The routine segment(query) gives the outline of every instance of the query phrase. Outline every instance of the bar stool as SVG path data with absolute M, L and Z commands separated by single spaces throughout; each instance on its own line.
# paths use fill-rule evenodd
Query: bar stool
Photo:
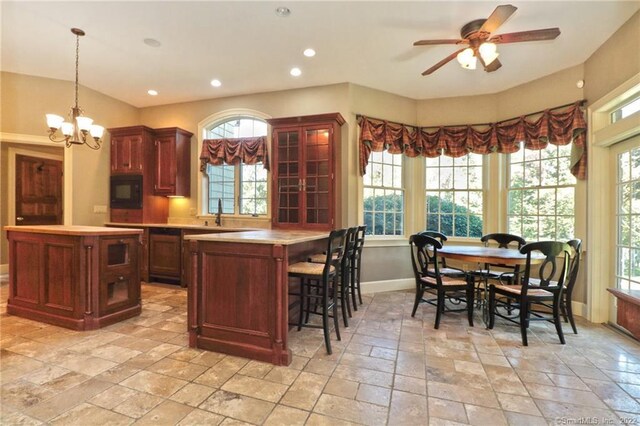
M 350 278 L 351 292 L 354 308 L 357 312 L 356 293 L 360 304 L 362 304 L 361 288 L 360 284 L 362 255 L 365 237 L 366 225 L 357 226 L 357 231 L 355 235 L 355 244 L 353 254 L 350 263 L 351 267 L 350 270 L 351 280 Z
M 299 292 L 292 292 L 288 294 L 300 296 L 300 310 L 297 326 L 299 331 L 304 327 L 323 328 L 326 349 L 328 354 L 332 353 L 330 340 L 329 317 L 333 317 L 337 339 L 340 340 L 338 316 L 335 310 L 338 285 L 338 280 L 345 251 L 347 229 L 333 230 L 329 236 L 328 246 L 324 264 L 309 262 L 300 262 L 289 265 L 288 270 L 289 277 L 299 278 Z M 322 326 L 303 322 L 304 315 L 317 314 L 322 315 Z M 315 306 L 320 305 L 321 312 L 316 312 Z M 312 300 L 314 304 L 314 310 L 310 310 Z M 329 316 L 329 310 L 333 312 Z
M 356 242 L 356 235 L 359 227 L 352 227 L 347 229 L 347 232 L 345 238 L 345 252 L 341 263 L 340 284 L 338 288 L 339 293 L 340 307 L 343 318 L 344 326 L 348 328 L 348 317 L 352 317 L 349 297 L 351 288 L 350 283 L 350 278 L 352 275 L 352 263 Z M 326 259 L 326 254 L 315 254 L 309 257 L 309 262 L 316 263 L 325 263 Z

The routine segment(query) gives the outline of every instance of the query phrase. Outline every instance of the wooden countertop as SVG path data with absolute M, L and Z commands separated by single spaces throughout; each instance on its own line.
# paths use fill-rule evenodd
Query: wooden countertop
M 132 235 L 140 234 L 144 231 L 138 229 L 124 228 L 89 226 L 57 225 L 35 225 L 31 226 L 6 226 L 3 228 L 7 231 L 13 231 L 46 234 L 71 235 L 121 235 L 125 234 Z
M 186 240 L 195 240 L 207 242 L 220 242 L 243 243 L 266 244 L 289 245 L 327 238 L 329 234 L 328 232 L 300 231 L 271 230 L 258 230 L 256 231 L 230 232 L 215 234 L 204 234 L 188 235 L 183 238 Z
M 218 230 L 221 232 L 246 231 L 257 231 L 261 229 L 255 228 L 232 227 L 211 225 L 207 226 L 203 225 L 159 223 L 128 223 L 108 222 L 104 225 L 113 226 L 131 227 L 148 228 L 167 228 L 178 229 L 201 230 Z

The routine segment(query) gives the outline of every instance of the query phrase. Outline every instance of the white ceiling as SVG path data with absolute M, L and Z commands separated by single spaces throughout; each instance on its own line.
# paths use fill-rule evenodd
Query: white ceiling
M 413 47 L 412 43 L 418 39 L 459 38 L 460 27 L 471 20 L 488 17 L 496 6 L 509 1 L 377 1 L 284 1 L 248 2 L 229 1 L 107 2 L 1 1 L 0 8 L 2 31 L 0 68 L 4 71 L 68 80 L 74 80 L 75 39 L 69 28 L 78 26 L 88 34 L 80 40 L 80 84 L 139 107 L 303 87 L 350 82 L 416 99 L 471 95 L 497 92 L 583 62 L 627 20 L 640 8 L 640 1 L 512 1 L 519 8 L 495 34 L 559 26 L 562 35 L 552 41 L 498 45 L 502 68 L 492 73 L 464 70 L 454 60 L 430 76 L 420 76 L 421 72 L 457 49 L 455 45 Z M 277 6 L 289 6 L 292 14 L 284 19 L 274 13 Z M 153 49 L 142 42 L 144 38 L 155 38 L 163 44 Z M 302 50 L 311 46 L 318 52 L 314 58 L 303 57 Z M 304 74 L 296 79 L 288 72 L 292 66 L 299 66 Z M 222 88 L 213 88 L 209 83 L 214 77 L 222 80 Z M 149 88 L 159 91 L 159 96 L 151 97 L 146 93 Z

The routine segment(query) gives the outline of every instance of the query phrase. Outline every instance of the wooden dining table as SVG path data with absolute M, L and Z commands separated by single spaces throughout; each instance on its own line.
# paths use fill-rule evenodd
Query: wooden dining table
M 505 266 L 512 266 L 525 265 L 527 262 L 527 255 L 520 253 L 519 249 L 478 246 L 446 245 L 437 250 L 437 254 L 443 258 L 459 261 L 465 263 L 476 263 L 481 265 L 478 269 L 483 269 L 485 264 Z M 482 311 L 482 318 L 485 323 L 488 323 L 487 278 L 483 281 L 485 286 L 482 299 L 478 299 L 478 306 Z M 531 264 L 539 264 L 543 262 L 545 258 L 541 253 L 531 252 Z

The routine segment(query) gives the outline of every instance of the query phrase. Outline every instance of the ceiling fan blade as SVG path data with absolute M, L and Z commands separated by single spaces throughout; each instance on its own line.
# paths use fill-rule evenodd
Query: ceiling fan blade
M 413 43 L 414 46 L 433 45 L 450 44 L 454 44 L 467 43 L 467 40 L 457 39 L 442 39 L 438 40 L 420 40 Z
M 557 28 L 551 28 L 518 32 L 497 35 L 490 38 L 488 41 L 498 44 L 535 41 L 550 40 L 557 38 L 560 34 L 560 29 L 556 27 Z
M 495 60 L 490 63 L 490 64 L 485 66 L 484 69 L 487 72 L 493 72 L 500 68 L 502 65 L 500 61 L 496 58 Z
M 423 76 L 428 75 L 429 75 L 443 66 L 455 58 L 464 48 L 453 53 L 442 60 L 422 73 Z
M 509 4 L 505 5 L 501 5 L 496 8 L 482 26 L 479 31 L 481 32 L 492 33 L 506 21 L 517 9 L 515 6 Z

